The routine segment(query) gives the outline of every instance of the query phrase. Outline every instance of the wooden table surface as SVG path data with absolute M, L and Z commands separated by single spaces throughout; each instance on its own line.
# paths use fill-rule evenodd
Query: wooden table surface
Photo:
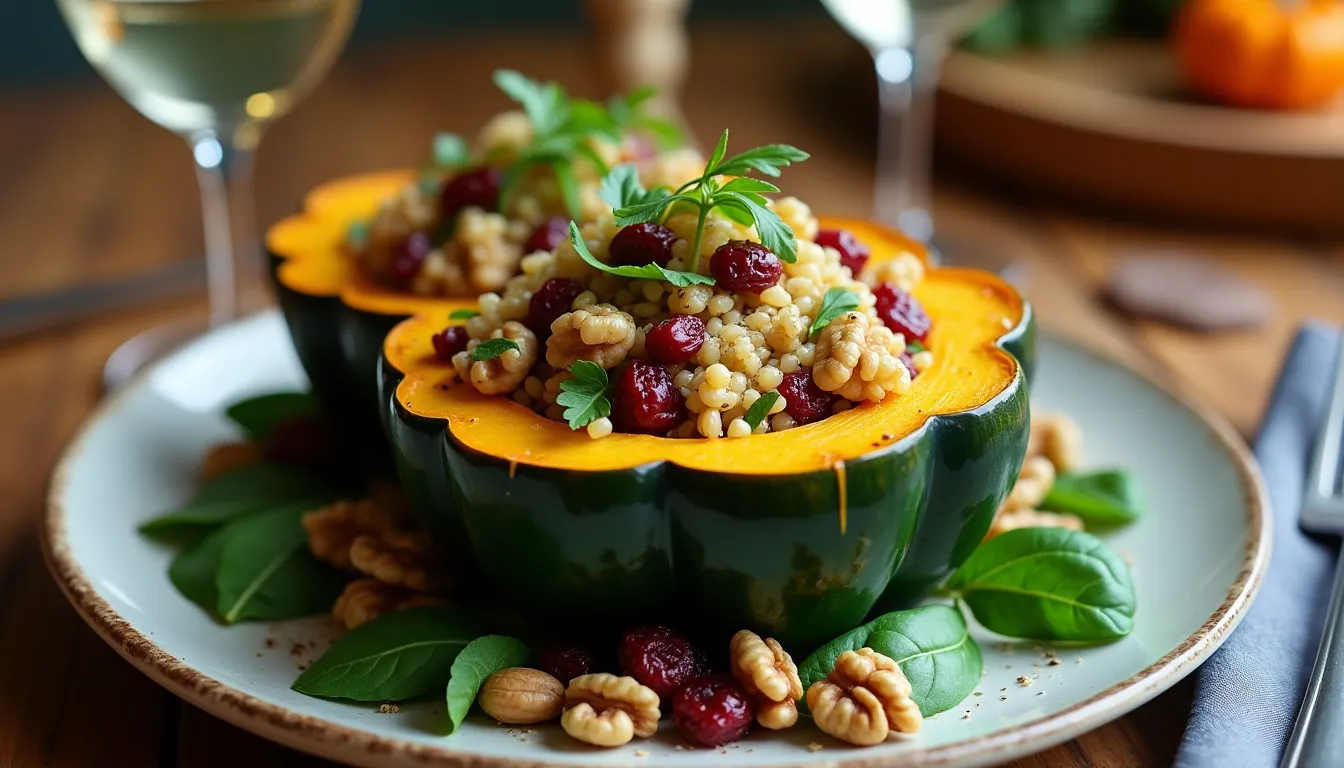
M 1084 339 L 1100 349 L 1178 382 L 1204 398 L 1248 437 L 1257 425 L 1283 352 L 1303 317 L 1344 318 L 1344 244 L 1190 231 L 1131 223 L 982 186 L 965 173 L 939 177 L 935 214 L 944 235 L 1017 260 L 1029 273 L 1028 291 L 1047 328 Z M 36 539 L 48 474 L 64 444 L 98 399 L 100 366 L 120 341 L 141 330 L 203 311 L 203 302 L 193 298 L 120 313 L 0 346 L 0 768 L 51 766 L 160 766 L 317 765 L 320 761 L 277 747 L 185 706 L 118 658 L 70 609 L 43 566 Z M 99 83 L 0 93 L 0 246 L 0 299 L 120 275 L 200 254 L 201 235 L 194 178 L 185 144 L 141 118 Z M 594 81 L 581 39 L 535 34 L 451 43 L 402 43 L 350 53 L 324 85 L 267 137 L 259 156 L 258 209 L 262 223 L 285 214 L 308 187 L 338 174 L 418 162 L 436 128 L 468 132 L 506 102 L 487 84 L 490 69 L 506 65 L 563 80 L 579 93 L 591 93 Z M 813 152 L 813 160 L 785 173 L 785 185 L 825 213 L 867 214 L 870 200 L 873 110 L 861 50 L 830 28 L 786 30 L 751 41 L 730 30 L 712 27 L 695 30 L 693 71 L 684 102 L 689 121 L 703 140 L 730 125 L 736 148 L 771 141 L 791 142 Z M 1097 301 L 1098 289 L 1117 257 L 1156 249 L 1176 249 L 1213 257 L 1270 291 L 1278 309 L 1269 325 L 1254 331 L 1205 336 L 1119 315 Z M 1016 767 L 1169 765 L 1184 728 L 1191 697 L 1188 680 L 1134 713 L 1067 744 L 1018 761 Z

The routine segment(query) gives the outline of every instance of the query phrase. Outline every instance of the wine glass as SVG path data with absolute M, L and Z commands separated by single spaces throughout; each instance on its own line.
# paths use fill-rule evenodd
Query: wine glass
M 251 180 L 253 153 L 267 125 L 287 113 L 326 74 L 347 40 L 361 0 L 56 0 L 84 56 L 121 95 L 144 116 L 187 139 L 196 164 L 202 199 L 210 327 L 222 325 L 253 309 L 259 304 L 261 256 L 254 222 Z M 201 330 L 198 326 L 171 326 L 152 330 L 127 342 L 107 361 L 104 384 L 112 390 L 142 366 Z
M 896 227 L 919 241 L 933 243 L 934 227 L 929 193 L 932 152 L 934 99 L 941 65 L 950 45 L 1002 0 L 821 0 L 833 17 L 872 53 L 879 87 L 880 119 L 873 218 Z

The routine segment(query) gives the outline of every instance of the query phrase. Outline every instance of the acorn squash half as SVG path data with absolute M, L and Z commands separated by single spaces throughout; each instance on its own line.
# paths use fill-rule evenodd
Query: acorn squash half
M 386 460 L 377 384 L 377 368 L 384 338 L 393 325 L 419 312 L 433 311 L 446 315 L 454 309 L 476 307 L 477 297 L 448 298 L 415 296 L 379 285 L 358 272 L 344 245 L 352 223 L 372 217 L 382 200 L 392 197 L 416 178 L 413 170 L 368 173 L 337 179 L 318 186 L 305 197 L 301 212 L 277 222 L 267 230 L 266 242 L 274 285 L 295 349 L 317 395 L 348 441 L 372 458 Z
M 710 632 L 754 628 L 801 652 L 856 626 L 875 609 L 907 606 L 925 597 L 977 547 L 1019 470 L 1028 437 L 1028 399 L 1023 358 L 1029 358 L 1033 340 L 1032 310 L 1009 284 L 989 272 L 932 266 L 916 294 L 935 322 L 928 342 L 937 362 L 918 377 L 908 394 L 876 404 L 866 404 L 803 427 L 739 439 L 676 439 L 616 433 L 597 441 L 502 397 L 483 397 L 434 357 L 429 337 L 448 322 L 442 309 L 404 321 L 387 336 L 381 368 L 389 436 L 401 480 L 446 545 L 470 557 L 485 580 L 534 617 L 560 617 L 568 626 L 596 628 L 648 619 L 679 621 Z M 872 248 L 874 259 L 889 258 L 901 250 L 923 251 L 900 235 L 867 222 L 830 220 L 821 226 L 847 228 Z

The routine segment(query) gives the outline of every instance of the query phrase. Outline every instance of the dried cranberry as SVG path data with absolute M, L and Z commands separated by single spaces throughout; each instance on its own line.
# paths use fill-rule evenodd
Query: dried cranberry
M 803 369 L 784 374 L 781 382 L 777 389 L 786 400 L 785 411 L 799 424 L 809 423 L 828 416 L 834 400 L 834 395 L 819 388 L 814 382 L 810 371 Z
M 616 380 L 611 417 L 616 430 L 622 432 L 661 435 L 673 429 L 681 420 L 685 397 L 675 385 L 668 369 L 661 365 L 634 360 L 624 367 Z
M 626 633 L 618 648 L 619 661 L 623 671 L 651 689 L 665 700 L 673 695 L 682 684 L 698 674 L 696 655 L 690 641 L 666 627 L 656 625 L 636 628 Z
M 914 365 L 912 356 L 908 351 L 901 354 L 900 359 L 908 371 L 912 380 L 920 374 Z
M 699 317 L 692 315 L 677 315 L 660 322 L 647 333 L 645 339 L 645 348 L 649 357 L 656 362 L 668 365 L 683 363 L 691 359 L 703 345 L 706 333 L 704 322 Z
M 539 251 L 553 251 L 568 235 L 569 220 L 561 217 L 556 217 L 548 220 L 535 229 L 529 238 L 525 246 L 525 253 L 531 253 Z
M 497 208 L 502 176 L 500 169 L 492 166 L 484 166 L 456 176 L 445 185 L 440 196 L 440 215 L 445 219 L 452 219 L 465 207 L 474 206 L 491 212 Z
M 575 298 L 585 290 L 581 282 L 572 278 L 550 278 L 531 296 L 528 313 L 525 323 L 539 338 L 549 337 L 551 324 L 563 314 L 569 311 Z
M 849 267 L 853 275 L 857 276 L 870 258 L 871 252 L 867 245 L 860 241 L 848 230 L 825 229 L 818 232 L 815 241 L 818 245 L 835 249 L 839 254 L 843 266 Z
M 580 646 L 566 645 L 546 648 L 538 653 L 537 660 L 539 668 L 565 684 L 577 677 L 599 671 L 596 661 L 588 649 Z
M 748 731 L 755 714 L 752 702 L 739 683 L 729 675 L 705 675 L 690 680 L 676 692 L 672 705 L 672 713 L 678 732 L 690 743 L 701 746 L 717 747 L 740 739 Z
M 443 362 L 451 362 L 452 357 L 466 348 L 469 338 L 465 328 L 461 326 L 449 326 L 431 337 L 431 342 L 437 359 Z
M 644 222 L 624 227 L 618 231 L 611 240 L 608 250 L 610 264 L 614 266 L 644 266 L 650 264 L 666 265 L 672 258 L 672 247 L 677 239 L 676 234 L 666 227 L 652 222 Z
M 758 293 L 776 284 L 783 271 L 782 263 L 777 256 L 760 244 L 749 241 L 729 241 L 715 250 L 710 263 L 711 271 L 719 286 L 735 293 Z
M 919 302 L 910 294 L 890 283 L 884 283 L 874 289 L 876 314 L 891 331 L 903 334 L 907 340 L 916 339 L 925 340 L 931 328 L 931 320 Z
M 301 416 L 280 421 L 273 429 L 267 439 L 265 452 L 268 459 L 281 463 L 315 469 L 330 467 L 334 462 L 336 457 L 333 451 L 335 439 L 329 424 L 321 418 L 314 416 Z
M 389 269 L 390 276 L 395 285 L 406 286 L 418 275 L 427 256 L 433 247 L 431 240 L 428 234 L 420 232 L 414 232 L 406 240 L 396 247 L 393 253 Z

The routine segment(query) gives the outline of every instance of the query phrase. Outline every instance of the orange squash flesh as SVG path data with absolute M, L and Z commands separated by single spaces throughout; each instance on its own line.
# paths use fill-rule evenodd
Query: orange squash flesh
M 351 308 L 383 315 L 412 315 L 423 312 L 475 307 L 476 297 L 433 297 L 417 296 L 380 285 L 359 273 L 345 247 L 349 227 L 355 222 L 371 218 L 383 200 L 393 197 L 416 178 L 414 170 L 378 172 L 342 178 L 317 187 L 305 197 L 302 213 L 283 219 L 268 230 L 266 242 L 269 251 L 284 262 L 277 267 L 276 278 L 286 287 L 309 296 L 338 297 Z
M 777 475 L 827 469 L 896 442 L 921 429 L 932 416 L 970 411 L 993 401 L 1011 387 L 1019 371 L 1018 361 L 995 343 L 1022 322 L 1027 312 L 1017 292 L 995 275 L 974 270 L 931 267 L 915 294 L 934 321 L 927 344 L 936 362 L 918 377 L 907 394 L 878 403 L 868 403 L 804 427 L 738 439 L 679 439 L 615 433 L 598 441 L 503 397 L 482 395 L 457 379 L 451 366 L 435 359 L 429 338 L 448 324 L 449 309 L 439 307 L 399 324 L 387 337 L 383 351 L 390 365 L 407 374 L 397 387 L 396 398 L 412 415 L 444 419 L 453 438 L 467 448 L 506 461 L 546 468 L 589 471 L 618 470 L 664 461 L 692 469 L 725 470 L 744 475 Z M 871 247 L 873 261 L 888 260 L 904 250 L 923 254 L 917 245 L 878 225 L 856 220 L 828 219 L 821 226 L 848 229 Z

